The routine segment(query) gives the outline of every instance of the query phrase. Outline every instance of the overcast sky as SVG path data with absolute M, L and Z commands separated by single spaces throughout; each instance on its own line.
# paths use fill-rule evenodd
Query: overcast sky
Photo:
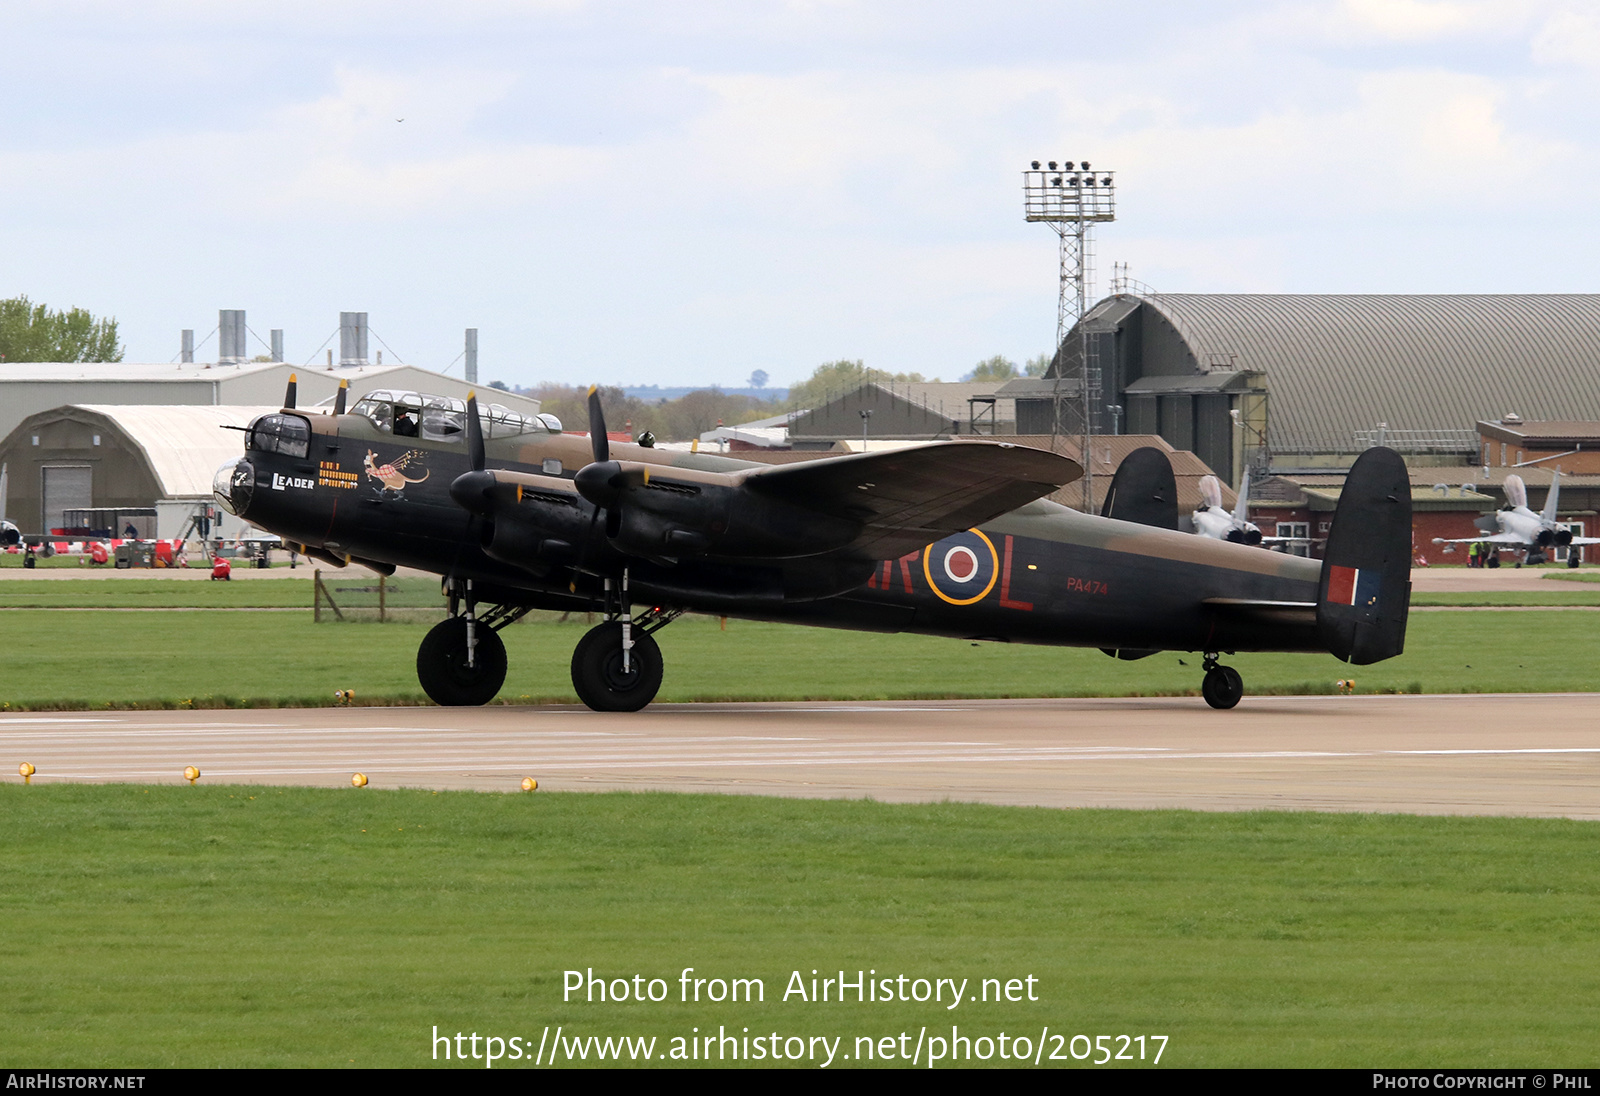
M 1119 221 L 1098 231 L 1099 289 L 1118 260 L 1156 290 L 1288 292 L 1592 292 L 1600 290 L 1595 204 L 1600 158 L 1600 4 L 1572 0 L 1037 3 L 825 0 L 640 3 L 571 0 L 119 2 L 7 0 L 0 6 L 0 293 L 116 316 L 132 362 L 174 359 L 182 327 L 211 332 L 218 308 L 245 308 L 253 332 L 284 327 L 290 361 L 312 359 L 345 309 L 370 312 L 374 350 L 439 369 L 460 355 L 463 327 L 480 327 L 482 375 L 518 383 L 741 384 L 757 368 L 782 385 L 837 357 L 953 379 L 996 352 L 1019 361 L 1048 349 L 1054 330 L 1055 244 L 1049 228 L 1022 221 L 1019 171 L 1032 159 L 1084 159 L 1118 174 Z

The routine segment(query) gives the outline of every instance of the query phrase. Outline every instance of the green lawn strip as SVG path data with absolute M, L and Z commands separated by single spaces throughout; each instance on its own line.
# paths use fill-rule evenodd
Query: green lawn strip
M 1541 575 L 1541 579 L 1588 583 L 1600 582 L 1600 571 L 1590 570 L 1557 570 L 1547 572 Z
M 424 699 L 414 673 L 421 624 L 313 624 L 308 615 L 219 610 L 214 613 L 67 613 L 21 610 L 4 614 L 9 652 L 0 665 L 0 708 L 149 707 L 332 704 L 336 690 L 354 690 L 357 703 L 419 703 Z M 730 621 L 725 632 L 712 618 L 685 618 L 658 633 L 667 666 L 660 701 L 1160 695 L 1195 695 L 1202 676 L 1198 655 L 1168 652 L 1135 662 L 1115 661 L 1094 650 L 965 641 Z M 1590 613 L 1532 611 L 1512 614 L 1492 611 L 1414 614 L 1404 656 L 1369 667 L 1351 667 L 1323 654 L 1237 654 L 1226 659 L 1243 673 L 1248 694 L 1332 693 L 1340 679 L 1353 679 L 1359 692 L 1475 692 L 1592 691 L 1596 686 L 1592 651 L 1599 621 Z M 547 616 L 503 630 L 511 666 L 500 703 L 575 702 L 569 668 L 572 649 L 587 625 L 579 618 L 562 625 Z
M 309 616 L 312 605 L 312 578 L 309 569 L 302 569 L 305 578 L 217 582 L 152 578 L 112 579 L 89 577 L 78 580 L 14 580 L 0 583 L 0 608 L 305 608 Z M 325 573 L 324 584 L 335 605 L 372 612 L 378 608 L 377 575 L 362 572 L 353 574 Z M 410 577 L 385 580 L 385 605 L 390 608 L 443 608 L 438 579 Z
M 0 608 L 185 608 L 304 607 L 309 615 L 312 602 L 312 582 L 308 571 L 306 578 L 224 582 L 165 579 L 117 579 L 86 577 L 81 580 L 15 580 L 0 582 Z
M 957 1023 L 964 1034 L 1168 1034 L 1164 1065 L 1465 1066 L 1594 1065 L 1600 1010 L 1600 880 L 1592 870 L 1596 825 L 1569 821 L 1282 813 L 1115 812 L 654 794 L 505 795 L 266 787 L 0 787 L 9 851 L 0 902 L 0 1017 L 16 1066 L 430 1066 L 432 1029 L 537 1039 L 546 1024 L 584 1035 L 689 1035 L 691 1030 L 843 1036 L 938 1033 Z M 1038 1002 L 806 1004 L 781 1000 L 792 970 L 931 977 L 1037 977 Z M 609 977 L 662 977 L 673 991 L 663 1004 L 561 1002 L 562 971 L 591 968 Z M 689 966 L 701 977 L 762 977 L 764 1003 L 679 1003 L 678 973 Z
M 16 580 L 0 583 L 0 608 L 183 608 L 310 607 L 312 598 L 310 573 L 305 578 L 226 582 L 188 581 L 156 578 L 107 580 L 89 575 L 79 580 Z M 1411 604 L 1457 606 L 1600 605 L 1600 593 L 1575 588 L 1517 591 L 1414 593 Z M 349 574 L 325 573 L 324 582 L 337 605 L 369 613 L 377 608 L 377 576 L 364 573 Z M 440 607 L 443 603 L 435 578 L 387 579 L 385 601 L 389 608 Z
M 1527 590 L 1456 592 L 1413 592 L 1410 604 L 1414 606 L 1492 607 L 1497 606 L 1600 606 L 1600 591 L 1592 592 L 1580 589 L 1532 589 Z

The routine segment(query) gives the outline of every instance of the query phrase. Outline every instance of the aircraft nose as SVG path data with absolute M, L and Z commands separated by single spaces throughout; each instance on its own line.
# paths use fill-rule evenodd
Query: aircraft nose
M 253 466 L 247 458 L 239 458 L 221 465 L 215 474 L 213 482 L 213 493 L 219 505 L 230 514 L 243 517 L 250 506 L 255 486 L 255 475 Z

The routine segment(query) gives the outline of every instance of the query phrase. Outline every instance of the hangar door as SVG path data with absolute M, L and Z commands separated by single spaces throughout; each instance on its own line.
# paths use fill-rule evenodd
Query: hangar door
M 92 507 L 92 468 L 87 466 L 67 467 L 53 467 L 42 467 L 42 530 L 47 533 L 63 526 L 63 511 L 71 509 L 86 509 Z

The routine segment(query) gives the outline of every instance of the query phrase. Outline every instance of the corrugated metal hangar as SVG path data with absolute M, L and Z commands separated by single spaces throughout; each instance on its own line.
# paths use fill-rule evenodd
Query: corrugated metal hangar
M 210 503 L 213 476 L 218 466 L 243 454 L 243 428 L 257 416 L 277 410 L 282 399 L 265 406 L 69 405 L 29 415 L 0 444 L 0 459 L 7 467 L 9 484 L 8 517 L 25 533 L 45 533 L 63 526 L 66 511 L 95 509 L 156 510 L 154 529 L 134 518 L 137 533 L 147 538 L 181 537 L 197 507 Z M 213 535 L 232 538 L 244 532 L 243 523 L 220 512 L 225 527 L 213 530 Z M 111 535 L 122 535 L 121 522 Z
M 72 404 L 114 405 L 281 405 L 289 375 L 296 374 L 299 384 L 299 403 L 305 407 L 331 402 L 341 380 L 349 383 L 351 403 L 372 389 L 420 391 L 459 398 L 482 388 L 467 381 L 405 364 L 314 367 L 254 362 L 238 364 L 184 363 L 0 363 L 0 438 L 11 432 L 28 415 Z M 528 416 L 539 413 L 539 401 L 496 390 L 494 400 Z
M 1072 388 L 1087 362 L 1103 381 L 1093 413 L 1095 433 L 1159 433 L 1178 449 L 1189 449 L 1233 483 L 1247 462 L 1263 471 L 1345 467 L 1363 448 L 1381 441 L 1404 452 L 1409 463 L 1462 464 L 1476 462 L 1479 441 L 1473 424 L 1515 412 L 1527 420 L 1600 420 L 1600 295 L 1292 295 L 1122 293 L 1096 303 L 1069 333 L 1046 379 L 1012 381 L 998 394 L 1015 399 L 1019 433 L 1048 433 L 1056 377 Z

